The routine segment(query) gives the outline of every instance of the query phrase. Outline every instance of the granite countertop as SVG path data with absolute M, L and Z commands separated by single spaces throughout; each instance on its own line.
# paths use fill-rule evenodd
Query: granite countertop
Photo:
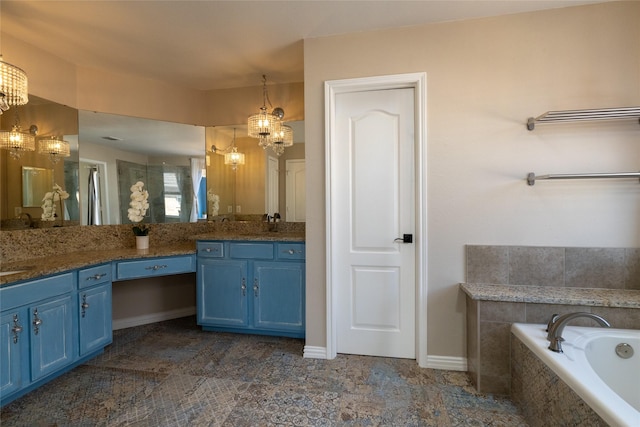
M 460 287 L 471 299 L 476 300 L 510 302 L 518 302 L 597 306 L 627 308 L 640 308 L 640 290 L 586 288 L 530 286 L 468 283 L 460 283 Z
M 169 256 L 196 254 L 195 242 L 183 242 L 169 245 L 155 246 L 147 250 L 138 250 L 134 248 L 82 251 L 66 253 L 59 256 L 52 256 L 29 259 L 31 260 L 2 263 L 2 272 L 25 270 L 15 274 L 0 276 L 0 287 L 14 282 L 46 276 L 67 271 L 119 260 L 148 258 Z
M 305 241 L 305 232 L 266 232 L 215 232 L 200 234 L 193 236 L 193 240 L 231 240 L 240 241 L 244 240 L 249 241 L 278 241 L 301 242 Z
M 194 235 L 190 240 L 186 241 L 162 245 L 154 244 L 147 250 L 137 250 L 133 248 L 126 248 L 103 250 L 93 250 L 70 252 L 59 255 L 34 258 L 22 261 L 3 262 L 1 268 L 2 272 L 15 271 L 21 272 L 8 275 L 0 276 L 0 287 L 20 281 L 42 277 L 99 264 L 122 260 L 196 254 L 196 240 L 224 240 L 247 241 L 283 241 L 304 242 L 306 234 L 299 232 L 213 232 L 204 234 Z

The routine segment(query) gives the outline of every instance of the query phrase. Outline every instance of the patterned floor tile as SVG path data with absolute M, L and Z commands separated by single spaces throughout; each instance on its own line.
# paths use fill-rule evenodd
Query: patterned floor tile
M 2 408 L 0 412 L 0 425 L 5 426 L 109 427 L 122 426 L 146 427 L 341 426 L 527 426 L 510 400 L 476 393 L 467 373 L 419 368 L 414 360 L 345 355 L 340 355 L 334 360 L 306 359 L 302 357 L 304 340 L 211 332 L 204 332 L 196 325 L 194 316 L 170 321 L 115 331 L 113 343 L 98 357 Z

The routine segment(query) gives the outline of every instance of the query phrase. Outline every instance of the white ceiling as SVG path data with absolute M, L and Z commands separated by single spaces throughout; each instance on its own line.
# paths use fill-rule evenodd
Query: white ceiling
M 56 1 L 0 0 L 1 31 L 74 64 L 155 79 L 178 86 L 203 90 L 261 85 L 261 75 L 266 74 L 270 83 L 303 82 L 303 39 L 347 33 L 508 14 L 602 2 L 602 0 L 473 0 L 373 1 L 366 0 L 348 1 L 188 1 L 184 0 L 162 1 Z

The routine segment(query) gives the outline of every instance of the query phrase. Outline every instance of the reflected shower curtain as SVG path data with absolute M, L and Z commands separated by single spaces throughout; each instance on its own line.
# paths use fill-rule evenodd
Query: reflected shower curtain
M 88 186 L 88 216 L 87 225 L 102 225 L 100 202 L 99 179 L 99 172 L 97 166 L 92 166 L 89 171 Z
M 205 166 L 205 158 L 191 158 L 191 174 L 192 182 L 193 202 L 191 207 L 190 222 L 197 222 L 199 217 L 200 207 L 198 201 L 198 192 L 200 188 L 200 183 L 202 179 L 203 175 L 203 170 Z

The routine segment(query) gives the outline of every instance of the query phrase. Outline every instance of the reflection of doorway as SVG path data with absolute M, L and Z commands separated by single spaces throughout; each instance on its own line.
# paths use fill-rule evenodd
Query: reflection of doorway
M 286 167 L 286 222 L 305 222 L 306 205 L 305 176 L 306 164 L 304 159 L 293 159 L 285 161 Z
M 88 225 L 88 186 L 90 169 L 93 166 L 97 167 L 100 178 L 99 183 L 100 205 L 102 224 L 111 224 L 110 206 L 108 194 L 107 169 L 107 163 L 102 161 L 98 161 L 82 158 L 79 161 L 79 181 L 78 185 L 79 191 L 79 200 L 81 201 L 80 210 L 80 221 L 81 225 Z
M 267 155 L 267 174 L 266 197 L 266 213 L 273 217 L 275 213 L 279 213 L 279 209 L 278 205 L 279 199 L 279 172 L 278 159 Z

